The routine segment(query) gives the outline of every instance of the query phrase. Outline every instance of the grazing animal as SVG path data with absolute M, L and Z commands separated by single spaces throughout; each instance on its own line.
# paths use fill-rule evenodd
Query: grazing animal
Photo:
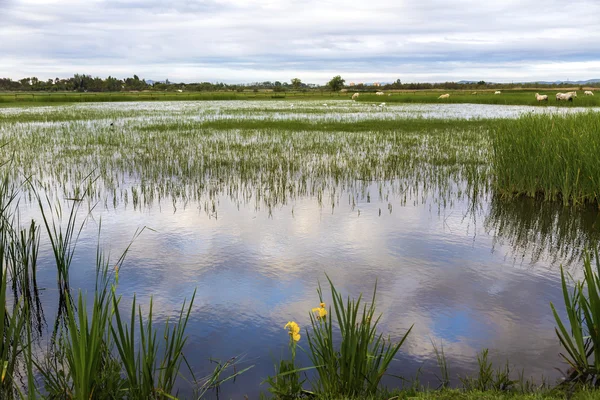
M 444 94 L 442 95 L 441 95 L 437 98 L 440 99 L 446 99 L 450 97 L 450 94 Z
M 536 93 L 535 96 L 536 96 L 536 100 L 539 102 L 544 101 L 548 101 L 548 96 L 546 95 L 541 95 L 538 93 Z
M 183 91 L 184 90 L 178 89 L 177 92 L 182 93 Z
M 477 95 L 477 92 L 473 92 L 472 95 Z
M 594 93 L 591 91 L 586 91 L 585 90 L 584 95 L 589 96 L 594 96 Z
M 354 93 L 352 96 L 352 100 L 355 100 L 359 97 L 360 93 Z
M 501 94 L 501 91 L 495 91 L 495 93 L 493 94 L 497 95 Z
M 384 108 L 386 105 L 385 101 L 384 103 L 383 101 L 380 105 L 379 103 L 379 107 Z
M 381 96 L 385 94 L 384 92 L 376 92 L 375 94 L 379 96 Z
M 328 107 L 328 105 L 327 104 L 323 104 L 324 107 Z
M 567 93 L 557 93 L 556 96 L 556 100 L 559 101 L 563 100 L 572 102 L 574 97 L 576 97 L 576 93 L 574 92 L 569 92 Z

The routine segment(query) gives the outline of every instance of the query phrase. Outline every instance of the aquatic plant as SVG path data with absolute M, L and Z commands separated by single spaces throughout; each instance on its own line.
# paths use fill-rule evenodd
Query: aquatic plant
M 557 324 L 556 333 L 566 353 L 560 354 L 570 367 L 571 372 L 567 374 L 568 381 L 576 381 L 586 383 L 590 383 L 596 387 L 600 385 L 600 261 L 597 250 L 595 256 L 595 268 L 592 267 L 592 258 L 588 252 L 584 259 L 584 279 L 575 283 L 572 290 L 567 283 L 567 279 L 561 267 L 561 276 L 562 288 L 567 317 L 566 324 L 560 317 L 553 303 L 550 304 Z
M 525 115 L 515 120 L 498 120 L 493 127 L 493 149 L 494 189 L 503 196 L 511 198 L 520 196 L 537 197 L 552 201 L 560 201 L 564 204 L 580 205 L 588 203 L 598 204 L 600 196 L 600 167 L 596 157 L 600 150 L 600 119 L 595 111 L 586 113 L 544 116 L 540 115 Z
M 390 339 L 385 339 L 382 333 L 378 333 L 377 326 L 381 316 L 375 316 L 377 284 L 375 286 L 370 304 L 362 304 L 362 294 L 356 300 L 348 297 L 345 303 L 342 296 L 336 289 L 332 281 L 328 277 L 334 313 L 329 312 L 321 317 L 321 312 L 317 315 L 312 311 L 310 315 L 312 331 L 307 330 L 307 339 L 309 346 L 309 356 L 319 377 L 314 383 L 315 391 L 334 397 L 346 397 L 371 395 L 377 392 L 379 383 L 386 372 L 391 362 L 412 330 L 412 325 L 397 343 L 393 344 Z M 338 347 L 334 339 L 334 322 L 342 337 Z M 322 291 L 320 285 L 318 291 L 320 302 L 324 304 Z

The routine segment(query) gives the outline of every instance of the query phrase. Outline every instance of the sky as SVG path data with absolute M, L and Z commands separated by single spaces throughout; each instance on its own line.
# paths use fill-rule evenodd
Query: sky
M 140 78 L 181 82 L 210 82 L 245 83 L 268 80 L 288 81 L 296 77 L 307 83 L 325 83 L 335 75 L 340 75 L 348 82 L 437 82 L 467 80 L 504 82 L 600 79 L 600 0 L 594 0 L 362 0 L 169 0 L 0 0 L 0 77 L 20 78 L 34 76 L 43 79 L 69 77 L 76 73 L 123 78 L 137 74 Z

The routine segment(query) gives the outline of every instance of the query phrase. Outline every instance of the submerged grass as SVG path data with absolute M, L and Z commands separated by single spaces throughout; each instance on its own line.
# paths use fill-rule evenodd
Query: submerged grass
M 82 182 L 91 171 L 99 178 L 88 190 L 89 196 L 107 207 L 132 202 L 135 207 L 172 197 L 178 200 L 197 200 L 211 208 L 215 195 L 227 194 L 240 202 L 252 201 L 269 209 L 298 196 L 309 195 L 325 200 L 331 193 L 339 203 L 339 187 L 358 188 L 373 181 L 396 182 L 393 190 L 408 196 L 424 196 L 428 192 L 461 193 L 467 190 L 461 186 L 466 179 L 470 186 L 487 185 L 488 136 L 486 122 L 475 120 L 404 118 L 389 112 L 354 106 L 347 102 L 324 109 L 321 104 L 307 103 L 298 106 L 297 110 L 281 109 L 281 104 L 273 103 L 271 108 L 255 103 L 224 103 L 205 108 L 188 103 L 155 109 L 137 104 L 128 112 L 118 108 L 84 108 L 80 115 L 77 108 L 66 107 L 55 113 L 50 109 L 6 113 L 7 122 L 0 124 L 0 136 L 9 143 L 5 151 L 13 153 L 20 175 L 34 176 L 44 192 L 55 192 L 66 197 L 80 197 L 84 191 L 72 186 L 71 182 Z

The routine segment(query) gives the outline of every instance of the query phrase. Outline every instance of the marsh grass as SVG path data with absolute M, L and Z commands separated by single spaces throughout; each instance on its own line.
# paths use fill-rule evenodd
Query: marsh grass
M 52 108 L 7 113 L 2 137 L 10 141 L 6 151 L 13 152 L 21 174 L 11 177 L 17 181 L 23 175 L 36 177 L 40 191 L 51 194 L 51 198 L 87 196 L 105 207 L 132 204 L 135 209 L 161 201 L 197 201 L 207 213 L 213 214 L 215 196 L 226 194 L 239 204 L 250 202 L 270 210 L 299 196 L 311 196 L 321 199 L 337 195 L 345 188 L 356 188 L 357 196 L 363 187 L 373 182 L 392 183 L 402 195 L 424 197 L 426 193 L 464 191 L 458 187 L 466 178 L 473 187 L 485 187 L 487 178 L 487 125 L 481 121 L 397 118 L 390 114 L 361 110 L 343 102 L 324 110 L 319 104 L 304 103 L 290 114 L 290 110 L 278 117 L 280 103 L 267 108 L 242 102 L 235 105 L 219 103 L 205 109 L 183 102 L 180 108 L 170 104 L 165 111 L 137 104 L 129 114 L 117 108 L 62 107 L 59 112 L 51 112 Z M 91 170 L 99 177 L 84 190 L 71 183 L 84 181 Z
M 565 204 L 581 205 L 587 203 L 598 204 L 600 197 L 600 165 L 597 161 L 597 156 L 600 152 L 600 120 L 597 113 L 589 112 L 584 114 L 555 116 L 526 115 L 516 120 L 498 120 L 493 127 L 493 137 L 494 189 L 505 197 L 516 197 L 520 196 L 537 197 L 552 201 L 559 201 Z

